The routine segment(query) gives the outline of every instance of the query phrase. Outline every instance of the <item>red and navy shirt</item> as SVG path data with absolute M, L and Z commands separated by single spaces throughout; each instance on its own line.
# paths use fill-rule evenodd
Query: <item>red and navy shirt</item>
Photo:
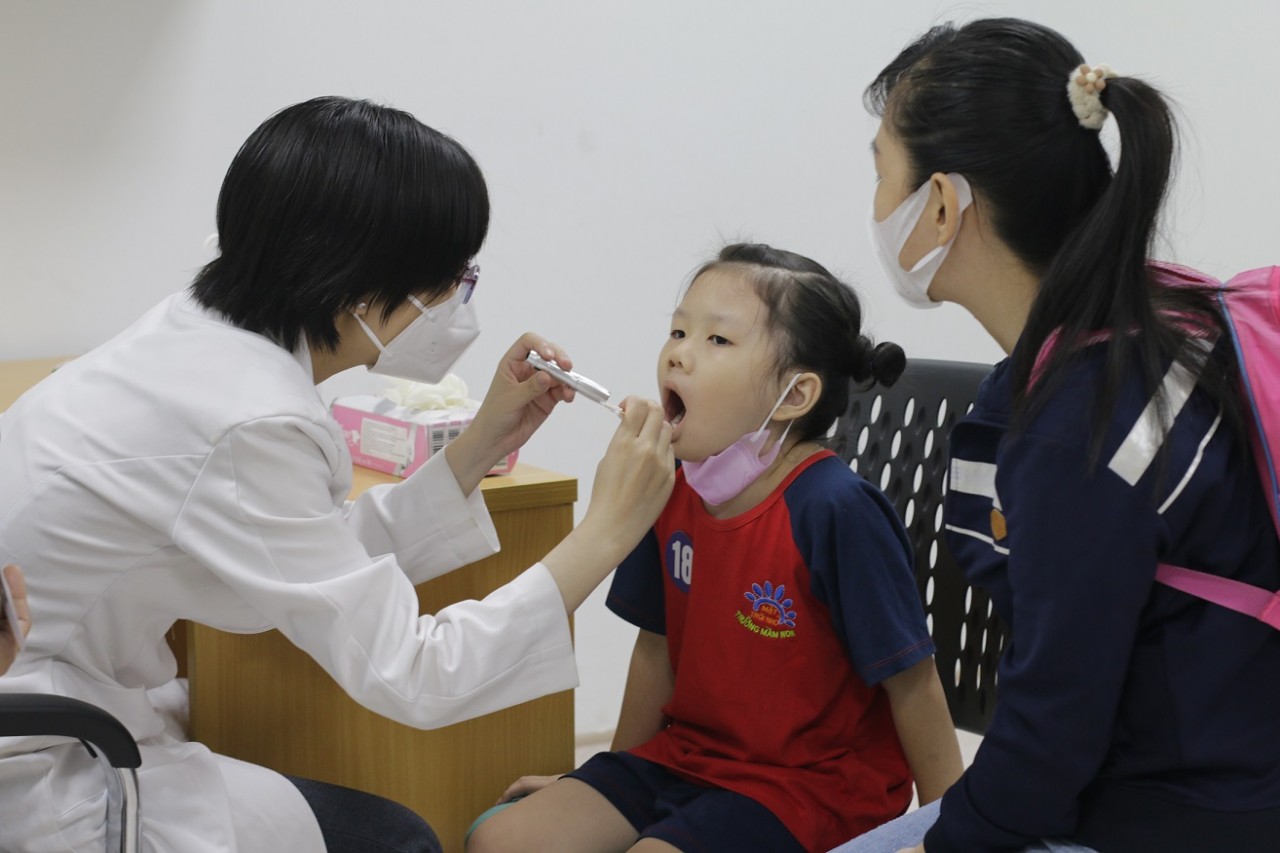
M 912 781 L 880 682 L 931 656 L 934 652 L 913 575 L 910 545 L 898 518 L 885 496 L 827 450 L 805 459 L 761 504 L 731 519 L 713 518 L 679 472 L 672 496 L 653 529 L 617 570 L 607 605 L 621 617 L 643 629 L 666 635 L 675 689 L 664 711 L 670 725 L 632 752 L 688 780 L 748 795 L 772 811 L 808 850 L 826 850 L 904 812 L 912 797 Z

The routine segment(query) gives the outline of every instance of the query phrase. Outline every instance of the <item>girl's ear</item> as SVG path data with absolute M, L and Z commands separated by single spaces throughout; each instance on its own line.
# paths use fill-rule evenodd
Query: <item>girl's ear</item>
M 801 374 L 785 398 L 773 418 L 778 421 L 792 421 L 800 419 L 814 407 L 820 398 L 823 388 L 821 379 L 817 373 L 807 372 Z

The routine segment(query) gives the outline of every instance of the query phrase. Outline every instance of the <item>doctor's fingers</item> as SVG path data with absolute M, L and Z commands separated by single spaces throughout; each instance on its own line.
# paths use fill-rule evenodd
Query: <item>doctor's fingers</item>
M 616 475 L 617 487 L 630 493 L 630 499 L 644 502 L 658 500 L 664 505 L 674 482 L 675 463 L 671 443 L 671 425 L 666 422 L 662 407 L 655 402 L 636 397 L 628 397 L 623 403 L 623 418 L 614 435 L 601 467 Z
M 555 360 L 558 365 L 566 369 L 572 369 L 573 363 L 571 358 L 563 348 L 534 332 L 524 332 L 509 349 L 504 357 L 504 363 L 517 364 L 531 371 L 525 360 L 529 352 L 535 352 L 545 359 Z M 523 370 L 519 375 L 524 376 Z

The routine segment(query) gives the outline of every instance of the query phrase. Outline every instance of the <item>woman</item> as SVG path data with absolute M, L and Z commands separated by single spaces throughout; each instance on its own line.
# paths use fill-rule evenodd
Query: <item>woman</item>
M 259 127 L 235 156 L 217 205 L 220 255 L 199 272 L 191 289 L 166 300 L 120 335 L 55 373 L 6 412 L 0 456 L 0 560 L 23 564 L 37 623 L 1 690 L 71 695 L 103 706 L 127 725 L 142 748 L 143 847 L 154 850 L 316 851 L 351 836 L 379 849 L 431 850 L 431 831 L 416 818 L 342 789 L 291 780 L 171 737 L 147 692 L 171 682 L 176 668 L 163 636 L 177 618 L 243 633 L 276 628 L 315 659 L 363 706 L 422 729 L 445 725 L 574 686 L 576 678 L 567 616 L 643 536 L 665 502 L 674 478 L 669 429 L 657 404 L 631 399 L 599 470 L 583 523 L 542 561 L 490 596 L 420 617 L 413 585 L 487 555 L 499 546 L 477 485 L 493 464 L 521 445 L 570 392 L 523 363 L 531 349 L 570 367 L 566 353 L 532 333 L 508 349 L 475 420 L 459 438 L 401 485 L 374 488 L 349 505 L 350 456 L 313 385 L 352 365 L 422 380 L 438 380 L 477 334 L 472 297 L 478 272 L 469 264 L 487 233 L 488 199 L 481 172 L 461 146 L 398 110 L 339 98 L 321 98 L 285 109 Z M 80 745 L 22 738 L 0 750 L 0 849 L 90 849 L 102 844 L 105 792 L 94 762 Z
M 939 802 L 845 845 L 841 851 L 890 851 L 921 842 L 928 852 L 1020 850 L 1186 851 L 1271 849 L 1280 830 L 1280 634 L 1259 622 L 1154 583 L 1157 561 L 1186 566 L 1274 589 L 1280 585 L 1280 554 L 1248 447 L 1240 433 L 1234 359 L 1211 297 L 1147 262 L 1174 155 L 1174 124 L 1164 99 L 1148 84 L 1085 61 L 1060 34 L 1018 19 L 937 27 L 894 58 L 868 90 L 868 103 L 882 120 L 874 145 L 878 178 L 872 234 L 895 288 L 916 306 L 949 300 L 968 309 L 1009 355 L 984 384 L 973 410 L 953 431 L 945 522 L 950 546 L 972 582 L 986 589 L 1011 633 L 999 668 L 999 705 L 973 764 Z M 1119 126 L 1120 153 L 1114 170 L 1098 135 L 1109 114 Z

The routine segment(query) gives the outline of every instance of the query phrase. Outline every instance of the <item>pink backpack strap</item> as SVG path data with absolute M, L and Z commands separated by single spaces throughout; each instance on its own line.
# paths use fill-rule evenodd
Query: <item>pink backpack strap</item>
M 1156 581 L 1173 588 L 1257 619 L 1280 630 L 1280 592 L 1272 592 L 1240 581 L 1166 564 L 1157 564 Z

